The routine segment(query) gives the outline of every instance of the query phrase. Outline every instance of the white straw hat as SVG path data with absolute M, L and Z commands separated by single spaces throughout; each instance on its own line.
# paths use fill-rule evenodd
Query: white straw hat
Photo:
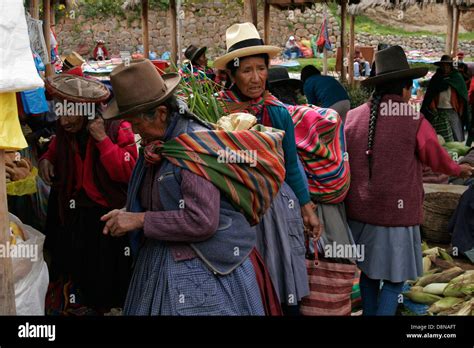
M 215 59 L 214 63 L 214 67 L 218 69 L 225 69 L 228 62 L 232 61 L 233 59 L 243 57 L 265 53 L 269 55 L 269 58 L 273 58 L 280 53 L 281 49 L 275 46 L 265 45 L 256 28 L 252 23 L 246 22 L 248 23 L 241 23 L 235 24 L 228 28 L 226 32 L 226 41 L 227 53 L 224 55 Z

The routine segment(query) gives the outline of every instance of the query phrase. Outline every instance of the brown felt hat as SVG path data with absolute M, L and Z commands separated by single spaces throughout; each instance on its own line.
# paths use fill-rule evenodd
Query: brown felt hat
M 410 67 L 403 48 L 397 45 L 382 50 L 375 53 L 375 58 L 376 76 L 364 80 L 360 83 L 364 86 L 377 85 L 397 80 L 414 79 L 419 78 L 427 74 L 429 68 L 410 68 Z
M 109 98 L 110 94 L 109 90 L 99 81 L 70 74 L 61 74 L 45 79 L 45 86 L 48 92 L 55 97 L 73 102 L 90 102 L 97 103 L 106 101 Z
M 103 114 L 103 119 L 121 118 L 134 115 L 151 109 L 156 106 L 162 103 L 171 96 L 180 83 L 180 76 L 176 73 L 165 74 L 161 76 L 149 59 L 138 59 L 130 61 L 128 65 L 122 64 L 116 67 L 110 75 L 110 79 L 114 94 L 113 100 Z

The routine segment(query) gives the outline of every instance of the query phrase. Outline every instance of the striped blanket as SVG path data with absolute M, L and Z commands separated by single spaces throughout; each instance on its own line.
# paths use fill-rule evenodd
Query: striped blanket
M 288 105 L 287 108 L 293 120 L 295 131 L 295 136 L 298 153 L 303 164 L 308 179 L 310 194 L 317 202 L 335 204 L 343 201 L 349 189 L 350 179 L 349 165 L 348 158 L 345 158 L 346 149 L 343 125 L 339 115 L 333 109 L 322 108 L 311 105 Z
M 188 170 L 209 180 L 227 196 L 236 208 L 243 213 L 252 225 L 257 224 L 272 202 L 285 178 L 284 156 L 282 146 L 284 132 L 258 125 L 249 130 L 229 132 L 225 131 L 205 131 L 183 134 L 157 146 L 157 152 L 175 165 Z

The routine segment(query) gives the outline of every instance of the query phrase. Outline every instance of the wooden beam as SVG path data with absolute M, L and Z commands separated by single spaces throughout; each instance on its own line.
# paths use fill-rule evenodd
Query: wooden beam
M 451 4 L 447 3 L 446 2 L 447 20 L 447 31 L 445 49 L 445 54 L 446 54 L 450 55 L 451 53 L 453 36 L 453 7 Z
M 50 24 L 51 26 L 55 26 L 56 22 L 55 23 L 56 18 L 55 13 L 55 6 L 58 2 L 58 0 L 52 0 L 52 5 L 50 9 Z
M 171 62 L 177 67 L 178 60 L 178 56 L 177 29 L 177 17 L 176 4 L 176 0 L 170 0 L 169 2 L 169 6 L 171 21 Z
M 456 56 L 458 49 L 458 40 L 459 28 L 460 16 L 460 12 L 457 6 L 455 4 L 454 8 L 453 15 L 454 22 L 453 20 L 453 36 L 451 52 L 450 51 L 451 57 L 452 57 Z
M 246 22 L 250 22 L 254 24 L 257 27 L 258 22 L 257 17 L 257 0 L 244 0 L 244 19 Z
M 30 15 L 33 17 L 31 18 L 39 19 L 39 0 L 31 0 L 30 5 Z
M 143 0 L 141 1 L 142 9 L 141 13 L 142 29 L 142 37 L 144 52 L 144 57 L 148 59 L 149 57 L 149 53 L 150 49 L 149 44 L 149 35 L 148 18 L 148 14 L 149 4 L 148 0 Z
M 51 63 L 51 44 L 50 17 L 51 11 L 50 0 L 43 0 L 43 30 L 45 41 L 46 46 L 48 51 L 47 53 L 48 60 L 45 64 L 46 71 L 45 72 L 46 77 L 54 76 L 54 71 L 53 67 Z
M 12 261 L 10 257 L 0 257 L 0 315 L 16 315 L 15 298 L 13 276 Z M 9 222 L 7 201 L 6 184 L 5 155 L 5 150 L 0 150 L 0 243 L 5 249 L 9 247 L 7 243 L 10 239 L 9 234 Z
M 345 82 L 346 80 L 346 68 L 344 64 L 346 55 L 346 40 L 345 36 L 346 32 L 346 27 L 347 5 L 347 0 L 341 0 L 341 32 L 340 36 L 341 56 L 342 67 L 341 72 L 341 82 Z M 351 62 L 347 62 L 347 64 L 351 64 Z
M 270 5 L 267 0 L 264 0 L 264 41 L 266 45 L 269 45 L 270 43 Z
M 348 61 L 349 63 L 348 67 L 349 77 L 349 84 L 352 86 L 354 83 L 354 66 L 353 61 L 354 63 L 355 43 L 355 17 L 354 15 L 350 15 L 350 24 L 349 51 L 349 57 Z

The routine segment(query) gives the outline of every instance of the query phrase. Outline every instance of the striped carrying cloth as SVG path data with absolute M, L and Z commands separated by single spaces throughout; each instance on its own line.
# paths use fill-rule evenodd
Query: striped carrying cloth
M 175 165 L 188 170 L 208 180 L 225 193 L 235 207 L 245 215 L 250 224 L 255 225 L 270 206 L 273 199 L 277 194 L 285 177 L 284 156 L 281 142 L 285 132 L 258 125 L 249 130 L 228 132 L 229 131 L 204 131 L 182 134 L 164 143 L 153 142 L 155 148 L 151 151 L 165 158 Z M 150 151 L 149 144 L 145 151 Z M 145 158 L 151 154 L 145 153 Z
M 331 109 L 317 107 L 313 105 L 286 105 L 287 108 L 293 120 L 295 131 L 295 136 L 298 153 L 303 164 L 308 180 L 310 195 L 318 202 L 332 204 L 339 203 L 343 201 L 348 191 L 350 183 L 350 177 L 349 162 L 345 157 L 346 149 L 343 125 L 340 117 L 337 112 Z

